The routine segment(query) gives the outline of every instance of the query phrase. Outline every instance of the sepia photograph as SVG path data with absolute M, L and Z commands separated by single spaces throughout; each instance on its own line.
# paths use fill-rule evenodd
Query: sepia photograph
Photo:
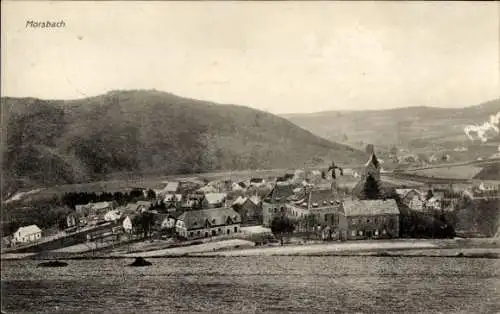
M 5 0 L 1 1 L 0 222 L 1 241 L 1 313 L 500 313 L 500 1 L 23 1 Z

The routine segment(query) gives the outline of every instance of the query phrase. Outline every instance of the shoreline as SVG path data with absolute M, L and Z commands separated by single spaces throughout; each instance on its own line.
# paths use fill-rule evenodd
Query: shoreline
M 95 255 L 83 254 L 62 254 L 54 252 L 15 254 L 2 254 L 1 261 L 16 260 L 82 260 L 105 259 L 132 259 L 139 257 L 155 259 L 160 258 L 215 258 L 222 257 L 287 256 L 293 257 L 304 256 L 317 257 L 336 256 L 347 257 L 354 256 L 377 257 L 430 257 L 463 258 L 487 258 L 500 259 L 500 238 L 488 238 L 486 239 L 450 239 L 446 240 L 440 239 L 427 240 L 419 239 L 401 239 L 388 241 L 338 242 L 329 243 L 275 246 L 257 247 L 251 242 L 224 241 L 212 243 L 146 252 L 133 252 L 129 253 L 107 252 Z

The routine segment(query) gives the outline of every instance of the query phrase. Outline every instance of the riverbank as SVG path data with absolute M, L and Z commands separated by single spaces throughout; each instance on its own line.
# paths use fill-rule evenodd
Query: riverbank
M 145 252 L 125 253 L 118 251 L 104 252 L 98 255 L 66 254 L 46 252 L 42 255 L 32 254 L 3 254 L 1 259 L 117 259 L 141 257 L 154 258 L 197 257 L 240 257 L 263 256 L 386 256 L 409 257 L 447 257 L 500 258 L 500 238 L 487 238 L 485 239 L 433 239 L 429 240 L 419 239 L 377 240 L 368 241 L 334 242 L 315 244 L 297 244 L 281 246 L 277 245 L 263 246 L 255 246 L 254 242 L 238 239 L 234 239 L 166 249 Z

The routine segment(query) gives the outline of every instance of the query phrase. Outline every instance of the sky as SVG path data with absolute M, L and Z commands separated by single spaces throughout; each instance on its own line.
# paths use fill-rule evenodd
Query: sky
M 1 1 L 1 37 L 1 96 L 70 99 L 99 95 L 111 90 L 132 89 L 155 89 L 183 96 L 228 104 L 239 104 L 275 113 L 301 113 L 334 110 L 382 109 L 410 106 L 463 107 L 500 97 L 500 3 L 496 2 L 189 2 L 63 2 Z M 66 27 L 57 29 L 26 28 L 28 20 L 41 21 L 65 21 Z

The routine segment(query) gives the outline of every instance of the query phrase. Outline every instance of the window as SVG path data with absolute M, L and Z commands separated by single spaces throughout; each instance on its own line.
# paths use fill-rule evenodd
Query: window
M 367 223 L 370 223 L 370 219 L 368 217 L 366 220 Z
M 234 230 L 235 233 L 238 232 L 238 227 L 236 226 L 235 225 Z
M 374 233 L 376 235 L 374 236 L 379 236 L 379 232 L 377 228 Z
M 354 218 L 351 220 L 352 224 L 352 225 L 356 225 L 357 224 L 357 220 L 358 219 Z
M 329 221 L 328 220 L 328 216 L 326 214 L 325 216 L 325 222 Z
M 363 236 L 363 231 L 360 230 L 358 233 L 359 236 Z
M 190 232 L 190 237 L 193 237 L 194 233 L 192 232 Z
M 230 229 L 227 229 L 227 234 L 230 234 Z
M 220 235 L 221 231 L 221 228 L 218 228 L 218 232 Z
M 214 230 L 211 231 L 212 236 L 215 236 L 216 235 L 216 231 Z
M 200 231 L 197 231 L 197 235 L 200 235 Z
M 351 234 L 354 238 L 356 235 L 356 230 L 352 230 Z
M 383 229 L 382 232 L 383 235 L 386 235 L 387 233 L 385 229 Z

